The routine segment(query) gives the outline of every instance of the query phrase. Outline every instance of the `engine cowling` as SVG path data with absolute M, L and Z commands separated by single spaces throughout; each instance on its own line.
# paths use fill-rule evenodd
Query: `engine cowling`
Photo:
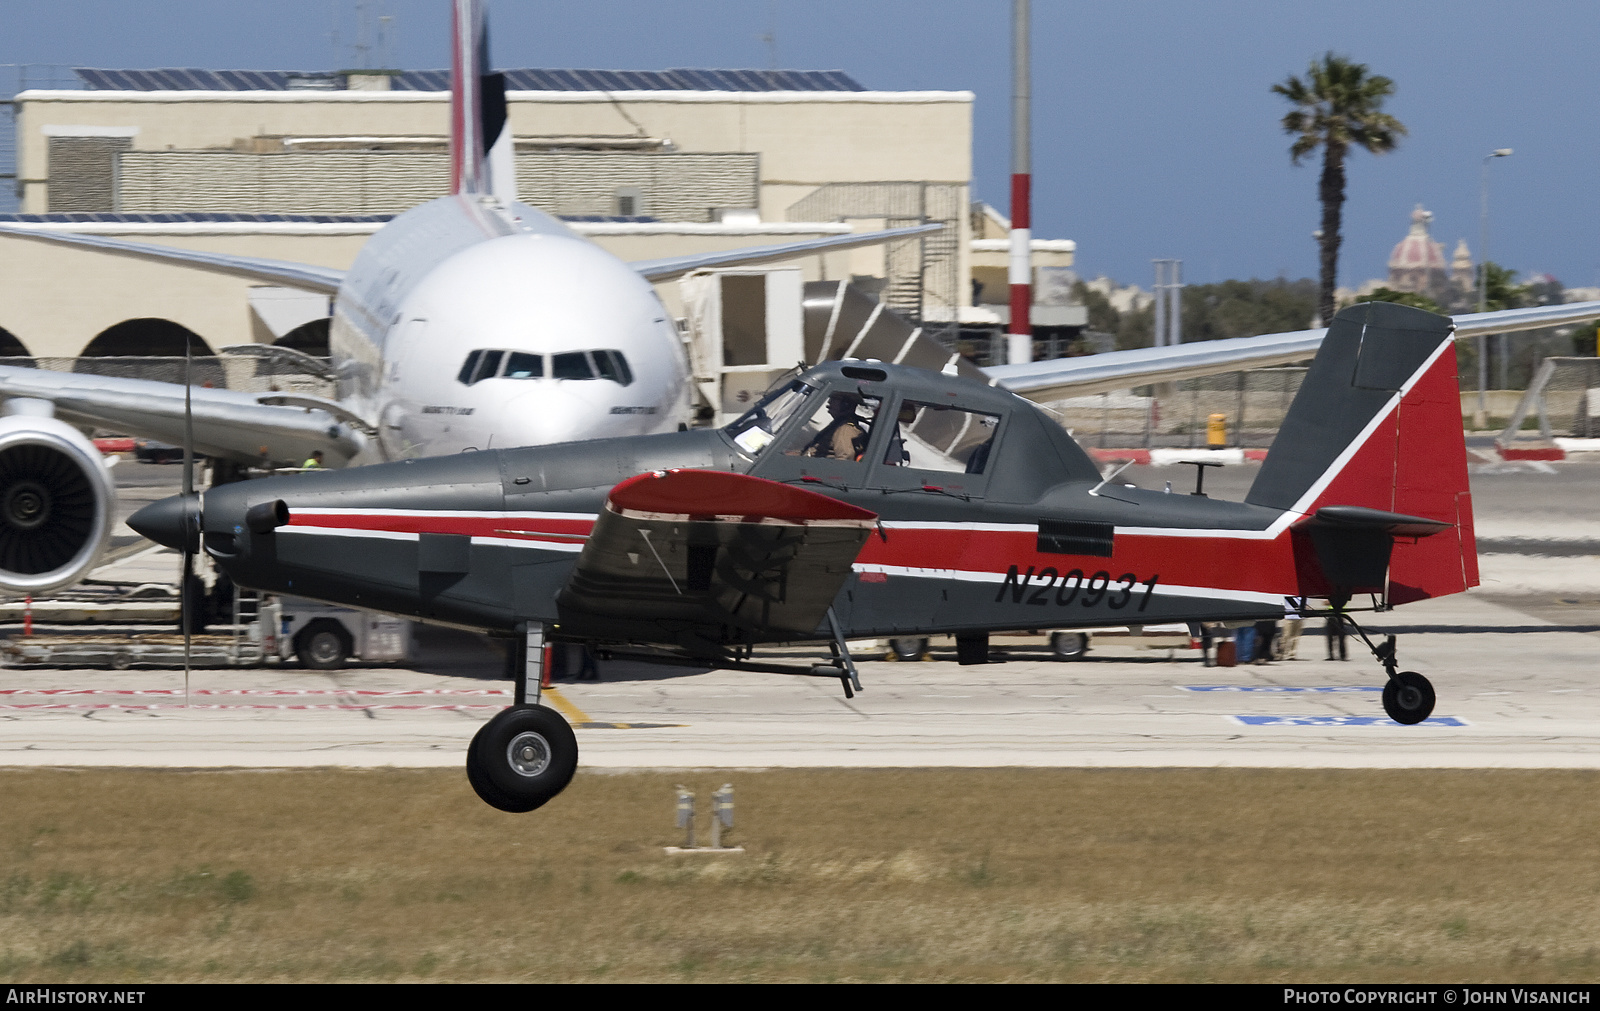
M 107 549 L 113 524 L 115 488 L 100 453 L 82 433 L 64 422 L 50 417 L 15 415 L 0 418 L 0 592 L 37 595 L 58 589 L 85 577 Z

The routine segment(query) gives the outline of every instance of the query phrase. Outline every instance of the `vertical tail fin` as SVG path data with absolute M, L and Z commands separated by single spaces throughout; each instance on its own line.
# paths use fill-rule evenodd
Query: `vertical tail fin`
M 489 72 L 487 16 L 483 0 L 454 0 L 452 35 L 451 184 L 453 194 L 491 194 L 507 204 L 515 199 L 516 191 L 511 133 L 507 121 L 504 74 Z
M 1447 530 L 1428 536 L 1393 535 L 1382 588 L 1392 604 L 1457 592 L 1479 583 L 1451 323 L 1449 319 L 1406 306 L 1378 301 L 1351 307 L 1337 314 L 1245 501 L 1312 517 L 1325 506 L 1351 506 L 1450 524 Z M 1363 543 L 1375 543 L 1370 531 Z

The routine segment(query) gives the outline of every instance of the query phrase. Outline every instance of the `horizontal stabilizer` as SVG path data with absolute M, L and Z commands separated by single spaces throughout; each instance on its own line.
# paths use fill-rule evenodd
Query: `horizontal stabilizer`
M 1402 514 L 1358 506 L 1336 506 L 1321 506 L 1306 524 L 1310 524 L 1351 529 L 1363 529 L 1379 531 L 1395 536 L 1424 537 L 1450 529 L 1454 524 L 1440 520 Z
M 779 483 L 732 473 L 684 470 L 642 474 L 616 485 L 583 549 L 569 582 L 558 597 L 562 626 L 571 632 L 678 645 L 702 654 L 742 642 L 776 641 L 816 633 L 877 519 L 875 514 L 828 497 Z

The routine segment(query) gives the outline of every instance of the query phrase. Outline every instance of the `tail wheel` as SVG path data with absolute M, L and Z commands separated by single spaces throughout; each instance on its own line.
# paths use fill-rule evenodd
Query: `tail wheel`
M 1086 654 L 1088 647 L 1088 638 L 1085 633 L 1057 632 L 1051 635 L 1051 648 L 1056 659 L 1063 660 L 1075 660 L 1080 659 Z
M 523 705 L 504 710 L 479 729 L 469 747 L 465 764 L 469 781 L 480 798 L 497 809 L 517 813 L 534 810 L 555 797 L 568 785 L 577 767 L 578 747 L 571 726 L 559 715 L 547 707 Z
M 1383 688 L 1382 699 L 1385 712 L 1396 722 L 1407 725 L 1420 723 L 1430 715 L 1435 705 L 1435 693 L 1430 681 L 1416 672 L 1401 672 L 1393 677 Z

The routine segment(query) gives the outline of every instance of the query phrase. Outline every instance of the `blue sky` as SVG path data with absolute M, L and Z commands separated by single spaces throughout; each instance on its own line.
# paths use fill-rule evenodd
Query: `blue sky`
M 1572 286 L 1600 284 L 1600 139 L 1594 107 L 1600 88 L 1600 9 L 1592 2 L 1487 3 L 1482 0 L 1183 3 L 1155 0 L 1112 4 L 1034 0 L 1034 89 L 1035 235 L 1078 240 L 1080 270 L 1149 286 L 1152 257 L 1182 257 L 1190 282 L 1315 274 L 1316 164 L 1291 167 L 1279 121 L 1287 106 L 1268 89 L 1328 49 L 1347 55 L 1397 82 L 1389 108 L 1412 131 L 1398 151 L 1378 158 L 1360 152 L 1351 161 L 1340 283 L 1380 276 L 1416 202 L 1435 212 L 1434 233 L 1449 249 L 1463 236 L 1477 252 L 1480 159 L 1495 147 L 1517 151 L 1491 166 L 1491 257 L 1526 274 L 1547 271 Z M 975 194 L 1004 208 L 1009 156 L 1009 2 L 1005 0 L 751 0 L 594 0 L 580 5 L 531 0 L 496 0 L 491 5 L 494 59 L 498 65 L 633 68 L 767 66 L 771 52 L 761 36 L 774 28 L 778 66 L 846 70 L 872 89 L 971 89 L 975 94 Z M 355 0 L 278 0 L 274 3 L 177 0 L 59 0 L 53 5 L 12 1 L 0 63 L 326 70 L 354 63 Z M 369 11 L 393 15 L 391 62 L 410 69 L 447 66 L 447 8 L 443 0 L 369 0 Z M 336 52 L 328 36 L 337 22 L 345 46 Z

